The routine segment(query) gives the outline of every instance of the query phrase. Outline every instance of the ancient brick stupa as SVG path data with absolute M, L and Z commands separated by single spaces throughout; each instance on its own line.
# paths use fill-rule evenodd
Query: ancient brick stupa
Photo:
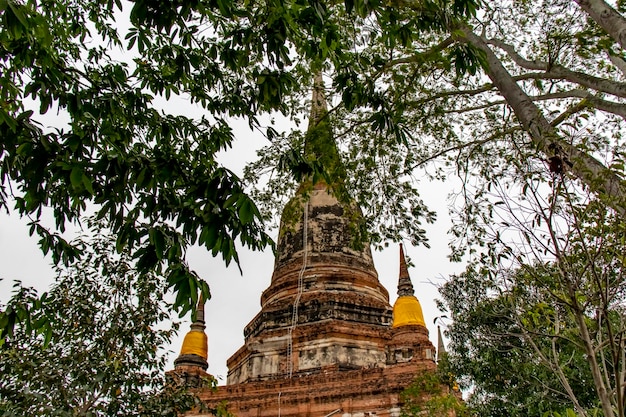
M 245 344 L 229 358 L 227 383 L 216 390 L 201 390 L 201 398 L 212 406 L 226 401 L 229 412 L 239 417 L 373 416 L 398 416 L 400 412 L 400 394 L 420 372 L 435 369 L 435 350 L 429 339 L 420 304 L 415 296 L 402 249 L 400 247 L 398 298 L 392 309 L 387 290 L 380 284 L 368 244 L 356 249 L 354 243 L 355 217 L 361 213 L 354 205 L 341 203 L 335 196 L 337 189 L 320 180 L 314 183 L 309 178 L 304 180 L 283 214 L 271 284 L 261 295 L 261 310 L 244 329 Z M 326 167 L 341 163 L 326 119 L 326 107 L 321 78 L 317 77 L 315 85 L 305 151 L 308 158 L 317 158 Z M 183 346 L 175 371 L 196 378 L 205 373 L 207 348 L 187 348 Z M 192 357 L 194 351 L 205 356 L 194 361 Z M 202 328 L 197 322 L 192 331 Z

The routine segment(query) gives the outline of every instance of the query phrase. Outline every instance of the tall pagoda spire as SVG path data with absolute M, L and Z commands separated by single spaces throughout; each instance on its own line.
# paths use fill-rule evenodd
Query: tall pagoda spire
M 324 83 L 321 71 L 318 71 L 315 75 L 313 85 L 308 131 L 319 124 L 328 112 L 328 108 L 324 88 Z
M 329 119 L 322 74 L 317 72 L 313 83 L 309 124 L 305 135 L 304 158 L 322 167 L 326 175 L 322 178 L 306 177 L 284 209 L 277 242 L 275 264 L 270 285 L 261 295 L 261 312 L 244 328 L 245 344 L 228 361 L 228 384 L 236 384 L 252 380 L 272 379 L 282 375 L 299 375 L 316 372 L 329 366 L 346 367 L 369 367 L 381 360 L 384 355 L 383 350 L 375 351 L 368 346 L 373 343 L 383 344 L 381 329 L 389 328 L 391 317 L 388 292 L 378 280 L 369 245 L 365 242 L 357 247 L 354 242 L 360 242 L 358 223 L 362 216 L 357 205 L 344 199 L 345 173 Z M 356 338 L 364 343 L 355 345 Z
M 361 216 L 360 210 L 357 206 L 338 199 L 335 194 L 344 186 L 345 172 L 327 115 L 328 109 L 323 80 L 321 71 L 316 71 L 311 94 L 311 108 L 308 128 L 305 136 L 304 155 L 307 159 L 317 161 L 324 169 L 331 183 L 318 178 L 313 185 L 310 178 L 304 180 L 293 199 L 286 206 L 283 214 L 277 248 L 277 254 L 273 280 L 282 277 L 284 270 L 294 268 L 297 272 L 304 261 L 309 269 L 319 262 L 328 265 L 338 261 L 343 266 L 347 255 L 352 258 L 351 267 L 360 268 L 370 275 L 372 283 L 380 294 L 380 302 L 387 300 L 388 294 L 378 281 L 369 246 L 366 241 L 362 248 L 354 248 L 356 225 Z M 270 287 L 263 295 L 262 303 L 273 299 L 274 288 Z M 281 290 L 278 294 L 286 294 Z
M 436 369 L 434 347 L 429 339 L 419 304 L 415 297 L 402 249 L 400 266 L 399 297 L 392 314 L 388 292 L 379 281 L 368 244 L 359 233 L 363 216 L 357 204 L 349 198 L 347 177 L 334 139 L 321 76 L 314 68 L 315 80 L 312 94 L 310 118 L 302 156 L 307 164 L 323 168 L 324 175 L 306 175 L 283 210 L 276 248 L 274 269 L 269 287 L 262 293 L 260 310 L 244 329 L 244 343 L 227 361 L 228 370 L 227 383 L 213 391 L 205 390 L 201 398 L 211 409 L 228 402 L 228 411 L 242 417 L 362 416 L 367 415 L 394 416 L 400 413 L 402 393 L 415 376 Z
M 330 190 L 337 192 L 340 188 L 345 186 L 345 168 L 341 160 L 330 122 L 328 116 L 328 106 L 325 92 L 324 83 L 321 71 L 315 73 L 311 97 L 311 106 L 307 131 L 305 136 L 304 153 L 304 157 L 310 162 L 314 161 L 323 168 L 327 179 L 330 178 L 329 184 L 326 184 Z M 309 184 L 320 187 L 321 180 L 317 179 L 315 184 Z M 306 186 L 299 191 L 306 190 Z M 306 178 L 304 184 L 308 181 Z

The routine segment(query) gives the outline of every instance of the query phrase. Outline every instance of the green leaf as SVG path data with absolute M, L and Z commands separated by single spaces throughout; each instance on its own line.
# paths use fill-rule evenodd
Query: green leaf
M 246 224 L 252 221 L 254 217 L 254 207 L 251 201 L 247 198 L 243 196 L 243 201 L 239 207 L 238 213 L 242 224 Z
M 93 184 L 91 180 L 88 176 L 83 174 L 82 179 L 82 184 L 87 192 L 92 195 L 94 194 Z
M 156 255 L 159 260 L 163 259 L 166 247 L 164 233 L 158 228 L 151 228 L 150 231 L 150 238 L 155 247 Z
M 75 190 L 79 190 L 82 189 L 83 185 L 83 178 L 84 174 L 82 168 L 78 166 L 74 166 L 71 171 L 70 176 L 70 181 L 72 186 Z
M 25 7 L 12 1 L 8 1 L 7 3 L 9 8 L 14 16 L 22 25 L 25 29 L 29 29 L 29 24 L 26 17 L 23 12 L 23 8 Z M 9 20 L 12 17 L 8 16 Z
M 205 245 L 208 249 L 212 249 L 216 246 L 220 233 L 220 231 L 214 221 L 203 228 L 203 232 L 207 231 L 204 239 Z
M 44 340 L 43 347 L 46 348 L 49 346 L 53 335 L 53 331 L 52 326 L 48 324 L 45 329 L 45 336 Z

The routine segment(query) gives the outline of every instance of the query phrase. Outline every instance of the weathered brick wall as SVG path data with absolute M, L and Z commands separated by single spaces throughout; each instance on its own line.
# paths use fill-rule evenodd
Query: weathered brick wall
M 400 405 L 400 394 L 418 373 L 436 368 L 434 362 L 418 360 L 381 368 L 366 368 L 354 370 L 343 369 L 338 366 L 331 366 L 319 369 L 315 374 L 294 376 L 290 379 L 285 377 L 269 380 L 222 386 L 215 392 L 206 392 L 201 396 L 208 404 L 215 405 L 226 401 L 229 410 L 239 417 L 323 417 L 337 410 L 336 416 L 349 417 L 368 416 L 397 417 Z

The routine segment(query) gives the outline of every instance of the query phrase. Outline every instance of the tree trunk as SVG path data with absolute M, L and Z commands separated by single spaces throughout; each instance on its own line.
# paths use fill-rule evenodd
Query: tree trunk
M 622 49 L 626 49 L 626 19 L 622 15 L 603 0 L 574 0 L 586 13 L 612 37 L 615 41 L 619 43 Z
M 585 351 L 587 355 L 587 361 L 590 367 L 597 393 L 605 416 L 611 417 L 617 414 L 614 411 L 612 402 L 603 377 L 602 372 L 597 360 L 593 342 L 586 323 L 586 317 L 576 299 L 576 291 L 567 284 L 569 294 L 571 301 L 574 305 L 572 309 L 578 326 Z
M 549 157 L 556 156 L 567 159 L 573 164 L 569 171 L 591 189 L 607 199 L 607 203 L 621 215 L 626 215 L 626 183 L 617 175 L 592 156 L 580 150 L 561 138 L 556 130 L 545 117 L 541 111 L 515 81 L 489 46 L 481 37 L 475 34 L 471 28 L 464 24 L 459 24 L 457 33 L 460 41 L 468 42 L 484 53 L 487 64 L 485 70 L 490 79 L 513 110 L 517 118 L 528 133 L 537 149 Z

